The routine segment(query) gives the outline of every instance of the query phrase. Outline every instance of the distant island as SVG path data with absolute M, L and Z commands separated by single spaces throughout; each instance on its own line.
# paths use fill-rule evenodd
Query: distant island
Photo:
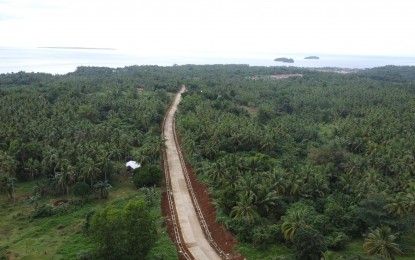
M 289 63 L 294 63 L 294 60 L 291 58 L 279 57 L 281 58 L 277 58 L 273 60 L 275 61 Z
M 317 56 L 309 56 L 307 57 L 303 58 L 305 59 L 319 59 L 319 57 Z
M 50 47 L 38 47 L 38 48 L 55 49 L 78 49 L 95 50 L 117 50 L 113 48 L 100 48 L 84 47 L 56 47 L 52 46 Z

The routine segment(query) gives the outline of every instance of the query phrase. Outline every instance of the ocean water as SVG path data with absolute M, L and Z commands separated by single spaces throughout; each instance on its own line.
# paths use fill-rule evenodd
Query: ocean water
M 370 68 L 388 65 L 396 65 L 415 66 L 415 57 L 368 56 L 325 55 L 311 54 L 287 54 L 265 53 L 251 53 L 247 54 L 241 53 L 237 54 L 233 53 L 220 54 L 214 53 L 192 53 L 184 55 L 154 55 L 131 53 L 115 50 L 93 49 L 65 49 L 43 48 L 4 48 L 0 47 L 0 73 L 9 73 L 22 71 L 31 72 L 43 72 L 55 74 L 63 74 L 74 71 L 79 66 L 99 66 L 116 68 L 134 65 L 148 65 L 171 66 L 175 64 L 181 65 L 186 64 L 248 64 L 252 66 L 279 66 L 312 67 L 365 68 Z M 278 57 L 294 58 L 295 62 L 291 63 L 275 62 L 274 59 Z M 317 60 L 308 60 L 303 58 L 310 55 L 315 55 L 321 58 Z

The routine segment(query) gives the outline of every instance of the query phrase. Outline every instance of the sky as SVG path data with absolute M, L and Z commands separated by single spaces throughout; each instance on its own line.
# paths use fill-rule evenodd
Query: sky
M 408 0 L 278 0 L 114 0 L 0 0 L 0 47 L 42 47 L 47 46 L 109 48 L 150 55 L 164 55 L 169 54 L 186 55 L 192 53 L 226 53 L 230 55 L 247 55 L 255 53 L 276 53 L 335 54 L 415 56 L 415 35 L 413 35 L 415 1 Z

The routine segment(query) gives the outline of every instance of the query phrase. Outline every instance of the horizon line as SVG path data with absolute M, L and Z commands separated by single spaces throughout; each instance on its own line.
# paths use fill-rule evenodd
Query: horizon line
M 57 46 L 41 46 L 36 48 L 40 48 L 55 49 L 79 49 L 96 50 L 118 50 L 115 48 L 106 48 L 90 47 L 73 47 Z

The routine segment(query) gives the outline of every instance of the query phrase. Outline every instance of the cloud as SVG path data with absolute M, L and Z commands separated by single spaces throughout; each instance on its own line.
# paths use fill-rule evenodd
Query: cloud
M 125 49 L 157 55 L 167 53 L 208 52 L 297 52 L 366 54 L 373 53 L 380 54 L 402 52 L 415 54 L 415 41 L 410 34 L 415 18 L 411 13 L 415 6 L 415 2 L 403 0 L 365 1 L 357 0 L 341 1 L 317 0 L 313 1 L 297 0 L 286 1 L 256 0 L 209 0 L 177 0 L 173 1 L 161 0 L 144 1 L 122 0 L 113 1 L 81 0 L 18 0 L 8 1 L 0 0 L 0 34 L 3 35 L 1 44 L 11 46 L 29 45 L 34 46 L 66 46 L 109 47 Z

